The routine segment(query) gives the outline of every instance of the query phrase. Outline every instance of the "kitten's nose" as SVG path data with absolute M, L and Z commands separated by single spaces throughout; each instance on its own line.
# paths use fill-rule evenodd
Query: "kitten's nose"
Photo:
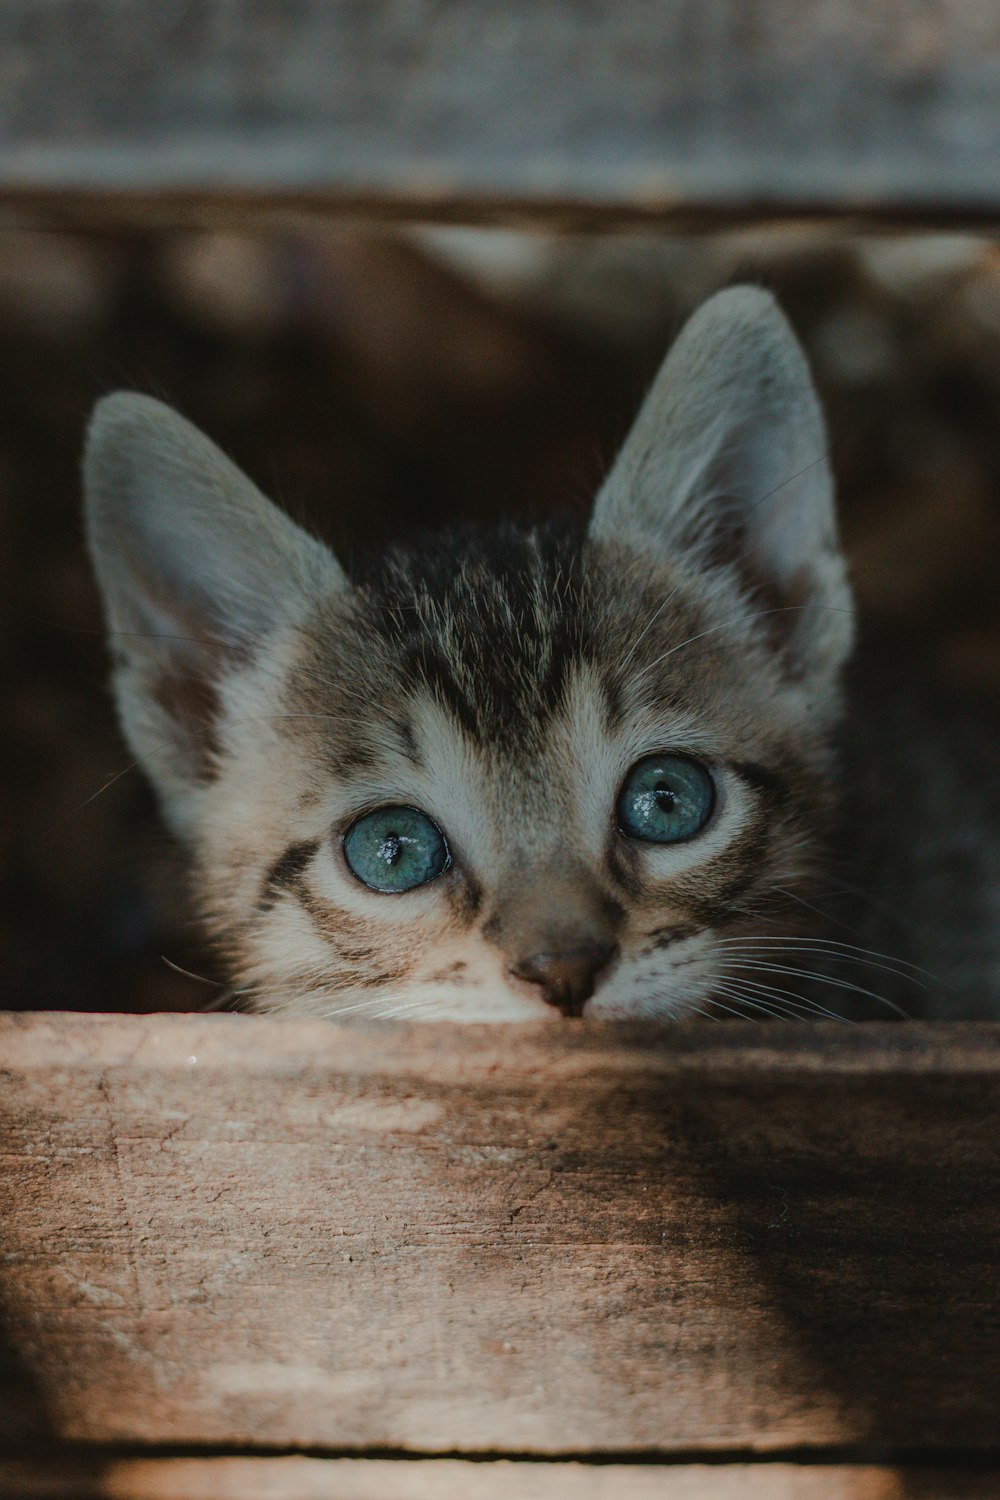
M 586 944 L 569 950 L 536 954 L 520 961 L 511 967 L 511 973 L 540 987 L 545 1001 L 559 1009 L 565 1017 L 581 1017 L 585 1002 L 594 992 L 596 977 L 617 953 L 617 945 L 603 944 Z

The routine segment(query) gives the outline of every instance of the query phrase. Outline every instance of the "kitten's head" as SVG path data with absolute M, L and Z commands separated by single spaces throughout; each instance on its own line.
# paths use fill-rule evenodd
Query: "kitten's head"
M 839 713 L 838 677 L 851 643 L 851 603 L 836 534 L 824 425 L 801 351 L 769 295 L 741 287 L 718 294 L 693 317 L 675 344 L 595 505 L 589 529 L 450 536 L 387 556 L 351 581 L 329 551 L 276 509 L 194 428 L 155 400 L 123 393 L 100 402 L 89 433 L 86 478 L 90 542 L 109 617 L 118 704 L 127 739 L 158 790 L 167 820 L 193 850 L 200 900 L 249 1005 L 320 1014 L 386 1014 L 478 1020 L 679 1015 L 725 998 L 731 941 L 787 914 L 808 886 L 827 817 L 831 776 L 829 741 Z

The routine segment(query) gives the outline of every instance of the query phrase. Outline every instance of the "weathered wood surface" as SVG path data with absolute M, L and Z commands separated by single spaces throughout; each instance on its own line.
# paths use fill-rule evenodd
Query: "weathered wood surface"
M 10 1366 L 0 1401 L 7 1440 L 58 1436 L 86 1441 L 541 1453 L 764 1449 L 843 1443 L 988 1450 L 997 1447 L 1000 1328 L 1000 1026 L 559 1027 L 356 1026 L 221 1016 L 90 1017 L 42 1016 L 0 1018 L 0 1303 Z
M 8 1500 L 908 1500 L 993 1500 L 1000 1495 L 1000 1471 L 894 1468 L 869 1465 L 801 1465 L 781 1463 L 715 1465 L 681 1464 L 675 1466 L 512 1462 L 329 1460 L 299 1457 L 264 1458 L 243 1457 L 202 1459 L 118 1459 L 58 1465 L 0 1461 L 0 1493 Z
M 691 223 L 742 214 L 859 213 L 912 221 L 996 222 L 1000 216 L 1000 8 L 991 0 L 706 0 L 540 0 L 525 7 L 498 0 L 252 0 L 166 5 L 146 0 L 7 0 L 0 10 L 0 197 L 51 217 L 60 214 L 147 216 L 168 203 L 173 216 L 212 204 L 227 215 L 278 202 L 414 215 L 679 216 Z

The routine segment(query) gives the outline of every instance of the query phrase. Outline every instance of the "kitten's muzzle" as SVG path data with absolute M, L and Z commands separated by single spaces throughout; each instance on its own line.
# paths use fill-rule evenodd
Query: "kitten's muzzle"
M 563 951 L 540 953 L 521 960 L 509 970 L 513 975 L 538 986 L 546 1003 L 556 1007 L 565 1017 L 578 1017 L 582 1015 L 584 1004 L 593 994 L 600 976 L 617 954 L 617 944 L 586 944 Z

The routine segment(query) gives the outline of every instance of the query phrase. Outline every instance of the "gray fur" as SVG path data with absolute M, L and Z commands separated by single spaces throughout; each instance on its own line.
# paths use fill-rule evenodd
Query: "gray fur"
M 804 606 L 787 620 L 788 635 L 812 671 L 835 677 L 851 646 L 853 612 L 845 565 L 839 549 L 825 424 L 802 351 L 770 294 L 754 288 L 736 287 L 714 296 L 693 315 L 674 344 L 597 499 L 590 531 L 593 536 L 627 538 L 642 549 L 691 554 L 696 563 L 707 561 L 720 535 L 742 532 L 742 563 L 761 585 L 773 587 L 775 607 Z
M 126 738 L 160 793 L 165 813 L 177 831 L 194 836 L 197 819 L 192 794 L 205 763 L 205 725 L 199 721 L 200 696 L 185 692 L 191 682 L 213 689 L 220 673 L 253 656 L 260 642 L 293 623 L 318 595 L 343 587 L 344 575 L 332 556 L 261 495 L 248 479 L 198 430 L 158 400 L 121 391 L 98 402 L 89 427 L 84 464 L 88 541 L 104 599 L 116 669 L 116 694 Z M 191 713 L 176 713 L 179 699 L 193 697 Z
M 922 719 L 924 773 L 913 773 L 910 734 L 878 730 L 887 694 L 869 691 L 860 661 L 846 709 L 841 680 L 854 622 L 836 531 L 824 425 L 802 354 L 770 296 L 742 287 L 712 298 L 679 336 L 597 501 L 588 536 L 561 529 L 445 537 L 377 559 L 350 583 L 333 557 L 267 502 L 200 434 L 157 402 L 122 394 L 99 404 L 87 445 L 86 480 L 90 540 L 117 656 L 115 686 L 126 735 L 158 790 L 168 820 L 191 846 L 200 905 L 246 1005 L 299 1012 L 481 1020 L 560 1019 L 552 993 L 533 977 L 547 955 L 594 970 L 573 1010 L 600 1017 L 741 1013 L 885 1014 L 887 1005 L 959 1015 L 997 1010 L 997 864 L 973 817 L 995 785 L 993 741 L 962 730 L 948 747 Z M 642 756 L 669 749 L 698 757 L 716 778 L 717 810 L 701 834 L 681 846 L 639 844 L 617 832 L 613 810 L 625 774 Z M 358 814 L 386 802 L 418 807 L 446 831 L 454 862 L 435 882 L 395 897 L 367 890 L 347 869 L 340 838 Z M 931 911 L 949 905 L 959 914 L 956 946 L 932 933 Z M 984 793 L 977 804 L 956 784 L 973 766 Z M 948 969 L 951 986 L 923 982 L 913 965 Z

